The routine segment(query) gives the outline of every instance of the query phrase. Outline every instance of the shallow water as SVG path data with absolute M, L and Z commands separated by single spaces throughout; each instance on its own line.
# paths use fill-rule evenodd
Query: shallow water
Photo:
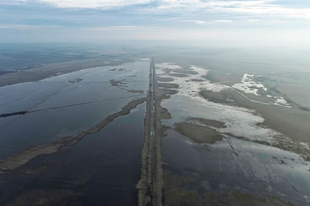
M 269 195 L 278 197 L 284 200 L 293 202 L 297 205 L 308 205 L 310 196 L 310 166 L 303 158 L 296 154 L 273 147 L 251 142 L 256 140 L 267 142 L 272 144 L 282 138 L 288 138 L 282 134 L 264 126 L 258 125 L 265 120 L 254 111 L 245 108 L 225 105 L 208 101 L 201 97 L 198 93 L 201 89 L 212 88 L 223 88 L 223 86 L 218 87 L 209 81 L 198 82 L 190 81 L 192 78 L 197 79 L 202 78 L 203 71 L 200 68 L 192 67 L 199 74 L 186 77 L 171 77 L 175 80 L 171 83 L 179 84 L 178 93 L 162 101 L 161 105 L 168 110 L 171 115 L 172 119 L 162 120 L 163 124 L 171 128 L 164 135 L 162 143 L 162 155 L 165 162 L 164 170 L 177 175 L 182 176 L 190 174 L 196 177 L 199 176 L 201 180 L 195 183 L 185 184 L 184 187 L 193 189 L 197 191 L 202 195 L 208 192 L 217 191 L 230 192 L 234 190 L 238 190 L 247 194 L 262 197 Z M 173 130 L 174 124 L 186 121 L 188 117 L 202 118 L 224 122 L 226 127 L 222 128 L 214 128 L 225 137 L 223 140 L 212 145 L 204 144 L 197 144 L 186 137 Z M 163 77 L 168 77 L 168 73 L 160 72 L 158 76 Z M 231 136 L 247 138 L 249 141 L 241 140 Z
M 5 174 L 1 177 L 0 192 L 3 193 L 6 189 L 11 194 L 9 197 L 1 196 L 0 203 L 3 204 L 11 198 L 16 199 L 20 193 L 29 195 L 37 190 L 50 191 L 60 191 L 66 194 L 65 199 L 61 201 L 69 200 L 71 204 L 96 206 L 94 205 L 137 205 L 137 199 L 138 195 L 135 187 L 141 176 L 141 153 L 144 137 L 144 131 L 145 103 L 140 105 L 127 116 L 120 117 L 95 134 L 86 136 L 83 140 L 71 148 L 64 147 L 59 153 L 52 155 L 42 156 L 30 162 L 20 169 L 21 174 L 25 173 L 29 175 L 19 175 L 19 173 Z
M 242 79 L 241 78 L 241 83 L 234 84 L 232 87 L 233 88 L 241 91 L 248 94 L 253 94 L 257 96 L 264 96 L 269 98 L 269 101 L 263 102 L 252 100 L 248 97 L 247 97 L 250 101 L 258 103 L 267 104 L 271 105 L 280 106 L 288 108 L 291 108 L 291 106 L 283 97 L 279 96 L 275 96 L 263 94 L 263 95 L 259 93 L 259 90 L 263 90 L 265 92 L 269 90 L 260 82 L 256 82 L 252 79 L 256 76 L 245 73 Z
M 226 126 L 226 128 L 217 129 L 222 133 L 229 133 L 238 136 L 244 137 L 253 140 L 259 140 L 268 142 L 272 141 L 273 136 L 280 134 L 270 129 L 257 126 L 256 124 L 261 123 L 265 120 L 261 116 L 255 115 L 253 111 L 244 108 L 236 107 L 229 106 L 211 102 L 204 100 L 200 101 L 194 98 L 187 97 L 182 95 L 176 94 L 169 99 L 162 102 L 162 106 L 168 109 L 172 116 L 172 120 L 166 120 L 164 121 L 166 124 L 171 126 L 175 123 L 184 121 L 185 118 L 190 117 L 195 117 L 202 118 L 224 122 Z
M 92 127 L 110 115 L 121 110 L 121 108 L 133 100 L 145 97 L 148 85 L 149 61 L 138 61 L 113 67 L 109 66 L 92 68 L 49 78 L 36 82 L 25 83 L 3 87 L 0 88 L 0 112 L 5 113 L 21 111 L 30 111 L 30 113 L 20 116 L 15 116 L 7 118 L 0 118 L 0 160 L 4 160 L 14 155 L 38 145 L 46 144 L 67 136 L 74 136 Z M 126 90 L 112 85 L 109 81 L 113 79 L 124 79 L 123 83 Z M 133 93 L 126 91 L 129 90 L 142 90 L 144 93 Z
M 241 80 L 241 83 L 236 84 L 232 86 L 233 88 L 238 89 L 246 93 L 250 93 L 255 95 L 258 96 L 259 96 L 258 91 L 258 89 L 263 89 L 261 90 L 267 91 L 267 89 L 263 84 L 253 81 L 254 75 L 252 75 L 245 73 Z
M 265 120 L 253 110 L 240 107 L 225 105 L 208 101 L 198 94 L 202 90 L 210 90 L 214 92 L 220 91 L 224 89 L 229 89 L 230 87 L 220 84 L 213 84 L 202 76 L 207 75 L 208 71 L 202 68 L 192 66 L 191 69 L 199 74 L 194 75 L 190 75 L 187 77 L 172 77 L 163 72 L 165 64 L 172 65 L 174 68 L 178 66 L 166 63 L 164 64 L 156 65 L 160 72 L 159 77 L 169 77 L 175 79 L 171 83 L 179 85 L 178 93 L 167 100 L 163 100 L 162 105 L 170 111 L 173 117 L 168 124 L 171 125 L 176 122 L 180 122 L 187 117 L 199 117 L 224 122 L 227 128 L 217 130 L 222 133 L 228 133 L 236 136 L 248 138 L 248 139 L 262 141 L 272 143 L 275 136 L 283 135 L 278 132 L 265 127 L 257 126 Z M 192 79 L 199 79 L 203 80 L 202 82 L 192 81 Z M 195 110 L 191 109 L 195 107 Z
M 118 112 L 131 101 L 145 97 L 148 89 L 150 60 L 137 61 L 114 67 L 102 67 L 92 68 L 53 77 L 36 82 L 18 84 L 0 88 L 0 112 L 5 113 L 21 111 L 30 111 L 25 115 L 0 118 L 0 161 L 4 161 L 13 156 L 36 146 L 54 142 L 68 136 L 73 136 L 90 129 L 110 115 Z M 80 142 L 71 147 L 64 146 L 56 154 L 39 156 L 16 170 L 0 173 L 1 182 L 0 187 L 0 205 L 13 201 L 21 201 L 15 205 L 28 204 L 33 204 L 31 197 L 34 196 L 39 199 L 55 199 L 63 197 L 61 203 L 68 201 L 74 205 L 137 205 L 137 195 L 136 185 L 141 176 L 141 154 L 144 137 L 144 131 L 145 103 L 133 109 L 129 115 L 118 117 L 97 133 L 85 136 Z M 122 80 L 121 86 L 113 86 L 109 80 Z M 142 92 L 130 92 L 130 91 L 142 90 Z
M 199 176 L 202 180 L 194 189 L 198 190 L 203 193 L 215 191 L 230 192 L 236 189 L 251 195 L 259 196 L 266 194 L 273 196 L 277 196 L 284 200 L 293 202 L 298 205 L 308 205 L 310 194 L 310 166 L 299 155 L 272 147 L 262 145 L 243 141 L 229 136 L 225 139 L 212 145 L 202 144 L 197 144 L 173 130 L 168 130 L 163 138 L 163 143 L 162 152 L 164 160 L 168 165 L 167 170 L 176 172 L 177 175 L 191 174 L 195 176 Z M 208 186 L 201 191 L 201 184 L 207 184 Z M 234 151 L 230 146 L 233 145 Z
M 46 83 L 28 82 L 30 83 L 25 83 L 8 86 L 0 87 L 0 114 L 21 111 L 27 111 L 33 108 L 43 102 L 50 97 L 62 89 L 66 87 L 66 83 Z

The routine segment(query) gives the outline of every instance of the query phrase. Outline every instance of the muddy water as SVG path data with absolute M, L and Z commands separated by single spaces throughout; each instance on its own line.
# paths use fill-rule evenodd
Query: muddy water
M 274 196 L 297 205 L 310 205 L 310 164 L 299 155 L 273 147 L 251 142 L 256 140 L 271 143 L 276 141 L 275 136 L 286 138 L 281 134 L 266 127 L 262 127 L 257 125 L 265 120 L 252 110 L 243 108 L 224 105 L 208 101 L 200 97 L 198 93 L 200 88 L 212 88 L 217 85 L 205 85 L 211 83 L 207 81 L 201 82 L 186 82 L 192 77 L 171 77 L 175 80 L 171 82 L 179 85 L 178 93 L 163 101 L 161 105 L 168 110 L 171 114 L 172 119 L 166 120 L 162 120 L 162 123 L 170 128 L 164 133 L 162 143 L 163 159 L 165 163 L 164 170 L 167 174 L 183 177 L 184 181 L 188 181 L 188 176 L 196 180 L 189 183 L 183 183 L 182 187 L 196 192 L 202 197 L 208 193 L 217 191 L 229 193 L 236 190 L 256 197 L 260 197 L 268 199 L 268 196 Z M 214 128 L 218 133 L 223 135 L 223 140 L 212 144 L 199 144 L 180 134 L 174 130 L 174 123 L 185 122 L 188 117 L 196 117 L 224 122 L 226 127 L 222 128 Z M 163 78 L 170 75 L 161 70 L 158 76 Z M 239 139 L 230 135 L 245 138 L 245 140 Z

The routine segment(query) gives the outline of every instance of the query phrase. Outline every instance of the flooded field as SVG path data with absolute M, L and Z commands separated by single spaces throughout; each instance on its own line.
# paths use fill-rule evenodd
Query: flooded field
M 310 8 L 310 0 L 0 0 L 0 206 L 310 206 Z
M 187 62 L 183 59 L 176 63 L 156 60 L 161 58 L 156 56 L 149 59 L 138 58 L 133 61 L 115 66 L 94 67 L 29 82 L 0 87 L 0 205 L 166 205 L 260 205 L 310 206 L 310 163 L 309 116 L 305 101 L 292 93 L 286 81 L 295 81 L 282 74 L 260 74 L 254 71 L 234 70 L 227 72 L 219 71 Z
M 233 95 L 227 95 L 223 101 L 213 101 L 207 97 L 209 93 L 213 94 L 236 89 L 240 90 L 239 95 L 247 101 L 253 103 L 251 98 L 240 92 L 261 95 L 259 91 L 267 91 L 263 84 L 252 82 L 253 76 L 245 74 L 239 85 L 230 86 L 220 83 L 213 83 L 205 78 L 209 74 L 207 70 L 194 66 L 184 70 L 179 66 L 171 63 L 157 64 L 158 92 L 165 92 L 168 96 L 161 101 L 161 106 L 167 110 L 169 118 L 162 118 L 161 122 L 166 129 L 162 134 L 162 156 L 163 160 L 165 197 L 167 205 L 234 205 L 238 204 L 269 205 L 310 205 L 310 166 L 307 160 L 310 149 L 308 143 L 294 141 L 289 137 L 263 124 L 265 121 L 263 116 L 254 110 L 240 106 Z M 289 109 L 288 104 L 285 100 L 280 103 L 281 97 L 277 97 L 279 103 L 265 103 L 270 107 L 285 107 Z M 301 148 L 298 153 L 293 152 L 293 146 Z M 203 96 L 202 91 L 206 91 Z
M 144 137 L 145 99 L 149 82 L 148 76 L 150 63 L 148 59 L 111 67 L 100 67 L 88 69 L 49 78 L 36 82 L 23 83 L 0 88 L 0 95 L 1 113 L 12 113 L 22 111 L 28 111 L 23 115 L 14 115 L 0 119 L 1 143 L 0 155 L 1 179 L 0 189 L 2 194 L 0 200 L 0 205 L 64 205 L 93 205 L 137 205 L 138 194 L 136 185 L 141 177 L 141 153 Z M 113 84 L 116 80 L 120 84 Z

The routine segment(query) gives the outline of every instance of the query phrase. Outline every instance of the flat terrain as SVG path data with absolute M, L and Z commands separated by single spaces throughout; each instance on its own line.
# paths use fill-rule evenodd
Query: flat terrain
M 242 63 L 228 58 L 229 54 L 233 57 L 235 53 L 224 52 L 223 54 L 205 57 L 211 61 L 203 64 L 198 55 L 177 59 L 180 54 L 170 58 L 162 56 L 157 57 L 156 71 L 159 90 L 167 95 L 161 102 L 161 106 L 167 114 L 161 121 L 165 129 L 162 135 L 162 151 L 164 178 L 164 184 L 163 188 L 166 205 L 309 205 L 310 191 L 308 185 L 310 184 L 309 167 L 310 148 L 309 127 L 310 114 L 306 106 L 309 101 L 301 95 L 308 96 L 306 89 L 297 86 L 301 84 L 308 85 L 308 80 L 303 77 L 301 82 L 286 66 L 277 67 L 281 64 L 266 63 L 262 64 L 247 62 Z M 253 67 L 261 68 L 265 67 L 274 68 L 268 72 L 264 69 L 254 69 Z M 289 76 L 295 76 L 288 81 L 288 77 L 284 77 L 286 72 L 291 72 Z M 230 69 L 226 68 L 225 61 L 230 62 Z M 296 73 L 301 72 L 305 68 L 297 68 Z
M 130 63 L 115 62 L 113 66 L 93 67 L 65 74 L 61 74 L 33 82 L 29 82 L 0 87 L 1 105 L 0 113 L 11 114 L 11 116 L 0 118 L 1 143 L 0 162 L 0 194 L 0 205 L 127 205 L 138 205 L 138 192 L 136 186 L 141 177 L 141 155 L 144 139 L 144 119 L 146 115 L 146 97 L 149 81 L 149 59 L 138 59 Z M 23 115 L 18 111 L 26 111 Z
M 0 196 L 0 205 L 131 205 L 152 206 L 203 205 L 310 206 L 310 98 L 309 94 L 310 76 L 310 60 L 294 51 L 253 49 L 158 48 L 102 50 L 97 46 L 86 49 L 73 48 L 60 50 L 53 47 L 39 55 L 40 48 L 33 48 L 27 57 L 25 48 L 9 53 L 10 47 L 0 51 L 0 61 L 6 62 L 7 69 L 0 69 Z

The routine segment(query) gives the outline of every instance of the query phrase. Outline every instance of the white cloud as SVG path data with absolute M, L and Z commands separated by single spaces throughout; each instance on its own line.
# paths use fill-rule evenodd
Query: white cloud
M 258 19 L 248 19 L 245 21 L 252 23 L 260 22 L 260 20 Z
M 193 12 L 201 12 L 206 15 L 228 14 L 234 17 L 239 17 L 246 21 L 249 19 L 257 19 L 262 18 L 279 19 L 283 18 L 288 19 L 303 19 L 310 20 L 310 8 L 295 8 L 282 6 L 276 3 L 282 0 L 275 1 L 275 0 L 210 0 L 136 0 L 0 0 L 2 5 L 4 3 L 6 4 L 10 2 L 14 4 L 22 4 L 27 2 L 30 4 L 36 2 L 46 3 L 56 7 L 65 8 L 78 8 L 109 9 L 125 7 L 133 5 L 146 5 L 138 8 L 139 11 L 165 13 L 179 13 L 184 12 L 188 13 Z M 147 5 L 150 3 L 157 3 L 155 4 Z
M 5 25 L 0 25 L 0 29 L 21 29 L 19 30 L 26 29 L 30 29 L 45 28 L 64 28 L 61 26 L 47 26 L 35 25 L 31 25 L 15 24 L 3 24 Z
M 25 29 L 36 28 L 35 26 L 29 25 L 0 25 L 0 29 Z
M 214 20 L 214 22 L 219 23 L 232 23 L 234 21 L 230 20 Z
M 184 1 L 176 0 L 158 0 L 159 6 L 155 8 L 150 8 L 155 12 L 162 12 L 166 11 L 178 13 L 179 12 L 201 11 L 205 11 L 205 14 L 229 14 L 241 17 L 245 15 L 262 17 L 263 18 L 267 17 L 278 18 L 289 18 L 296 19 L 294 18 L 305 19 L 310 19 L 310 8 L 291 8 L 282 6 L 276 4 L 276 1 L 272 0 L 253 0 L 243 1 L 239 0 L 227 1 L 219 1 L 213 0 L 209 1 L 193 0 L 182 0 Z
M 97 8 L 108 9 L 108 8 L 123 7 L 133 5 L 141 4 L 145 4 L 151 2 L 152 0 L 103 0 L 38 0 L 41 2 L 50 4 L 57 7 L 64 8 L 93 8 L 93 9 Z
M 183 22 L 194 23 L 195 24 L 202 25 L 208 23 L 206 21 L 198 20 L 183 20 Z
M 267 17 L 271 17 L 276 18 L 274 17 L 287 18 L 291 18 L 310 19 L 310 9 L 308 8 L 301 9 L 284 7 L 279 5 L 274 4 L 270 3 L 273 1 L 229 1 L 227 2 L 211 2 L 209 9 L 215 12 L 218 12 L 227 13 L 227 12 L 239 14 L 245 14 L 261 16 Z
M 1 0 L 0 3 L 0 5 L 19 5 L 25 3 L 29 2 L 27 1 L 29 0 Z
M 291 8 L 280 6 L 281 5 L 272 4 L 273 1 L 230 1 L 228 2 L 213 2 L 209 8 L 211 10 L 215 12 L 227 13 L 244 14 L 250 15 L 252 16 L 254 15 L 262 17 L 283 18 L 291 18 L 310 19 L 310 9 L 308 8 L 300 9 L 302 8 Z
M 125 31 L 132 30 L 136 30 L 140 27 L 135 26 L 127 25 L 123 26 L 116 26 L 102 27 L 98 27 L 86 28 L 86 30 L 99 31 Z
M 183 20 L 183 22 L 193 23 L 194 24 L 203 25 L 209 23 L 205 21 L 199 20 Z M 221 20 L 215 20 L 208 22 L 210 23 L 231 23 L 234 21 L 230 20 L 225 20 L 227 19 L 223 20 L 225 19 Z

